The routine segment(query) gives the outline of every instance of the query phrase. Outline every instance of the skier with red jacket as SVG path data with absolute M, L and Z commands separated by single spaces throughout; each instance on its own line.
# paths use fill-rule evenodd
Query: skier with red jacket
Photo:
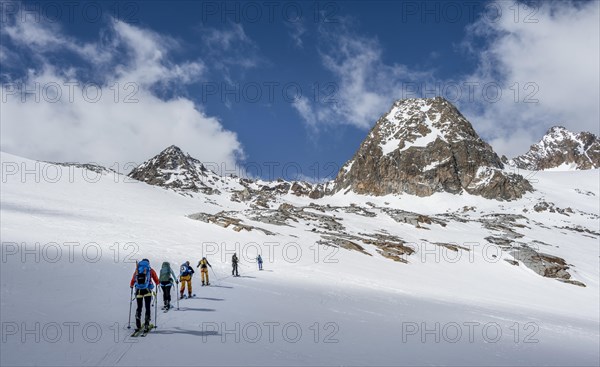
M 149 259 L 144 259 L 139 262 L 130 282 L 130 287 L 135 289 L 135 294 L 137 303 L 136 316 L 136 332 L 140 331 L 142 327 L 141 322 L 141 316 L 142 308 L 145 304 L 145 315 L 144 332 L 148 332 L 150 328 L 151 312 L 151 304 L 153 292 L 152 291 L 159 283 L 159 279 L 155 271 L 150 266 Z

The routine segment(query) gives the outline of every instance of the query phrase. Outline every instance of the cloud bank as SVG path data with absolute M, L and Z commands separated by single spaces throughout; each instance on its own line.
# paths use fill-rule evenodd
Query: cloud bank
M 500 1 L 488 7 L 499 9 L 499 17 L 484 16 L 466 28 L 465 36 L 457 50 L 478 61 L 476 69 L 448 80 L 441 78 L 432 70 L 414 70 L 402 64 L 386 64 L 383 60 L 384 47 L 375 37 L 365 37 L 351 30 L 357 28 L 351 19 L 345 19 L 332 30 L 321 29 L 322 44 L 319 49 L 322 65 L 331 73 L 338 88 L 335 98 L 336 104 L 316 103 L 307 99 L 297 101 L 294 106 L 309 128 L 318 131 L 320 127 L 341 124 L 351 125 L 365 130 L 370 128 L 380 116 L 388 110 L 394 100 L 407 97 L 428 96 L 422 93 L 406 93 L 412 85 L 441 86 L 440 91 L 451 84 L 461 86 L 461 97 L 453 101 L 469 119 L 482 137 L 492 144 L 498 153 L 513 156 L 523 153 L 552 126 L 560 124 L 574 131 L 590 131 L 598 134 L 600 115 L 599 105 L 600 95 L 599 2 L 538 2 L 535 8 L 527 8 L 523 3 L 519 4 L 520 13 L 515 13 L 516 5 L 511 2 Z M 501 97 L 497 98 L 491 93 L 484 94 L 483 86 L 491 84 L 500 86 Z M 475 99 L 469 96 L 467 84 L 475 85 Z M 438 93 L 451 100 L 449 95 Z
M 5 46 L 0 53 L 4 67 L 17 67 L 27 60 L 32 64 L 24 75 L 3 74 L 1 94 L 1 150 L 34 159 L 58 161 L 96 162 L 107 165 L 129 162 L 140 163 L 173 143 L 203 161 L 224 163 L 231 166 L 243 157 L 243 149 L 235 133 L 224 129 L 219 120 L 206 114 L 198 104 L 176 91 L 202 78 L 206 68 L 201 60 L 182 61 L 174 62 L 172 56 L 181 46 L 177 40 L 146 29 L 115 20 L 104 29 L 96 42 L 85 43 L 69 36 L 57 25 L 42 21 L 23 22 L 17 14 L 9 23 L 3 25 L 1 37 L 13 46 L 10 50 Z
M 505 86 L 504 97 L 497 102 L 477 105 L 464 104 L 464 113 L 477 124 L 476 128 L 487 137 L 498 152 L 509 156 L 522 153 L 550 127 L 559 124 L 575 131 L 589 131 L 598 134 L 600 117 L 599 101 L 600 97 L 600 7 L 598 2 L 539 2 L 538 7 L 526 9 L 521 3 L 521 13 L 515 13 L 513 3 L 501 1 L 496 3 L 503 15 L 493 22 L 482 19 L 470 26 L 468 31 L 473 37 L 487 40 L 482 48 L 476 48 L 473 39 L 466 39 L 467 43 L 479 59 L 479 67 L 467 79 L 483 82 L 491 80 L 497 81 Z M 519 83 L 518 88 L 509 89 L 515 82 Z

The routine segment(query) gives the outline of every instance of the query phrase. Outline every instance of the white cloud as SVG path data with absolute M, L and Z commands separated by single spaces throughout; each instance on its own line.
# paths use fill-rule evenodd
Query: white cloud
M 203 46 L 204 55 L 211 67 L 221 72 L 225 73 L 224 78 L 231 79 L 232 67 L 240 70 L 253 68 L 259 65 L 263 61 L 258 55 L 258 45 L 246 34 L 242 25 L 235 23 L 229 23 L 221 29 L 202 27 L 197 30 L 201 35 L 201 42 Z
M 320 34 L 323 43 L 320 49 L 321 60 L 325 68 L 331 72 L 334 77 L 336 90 L 327 90 L 327 100 L 315 101 L 311 102 L 305 97 L 293 105 L 309 126 L 316 129 L 323 125 L 348 124 L 364 129 L 369 128 L 384 112 L 390 108 L 393 102 L 401 97 L 403 88 L 409 83 L 430 79 L 430 72 L 417 71 L 400 64 L 388 65 L 382 61 L 383 50 L 379 42 L 373 38 L 363 37 L 351 32 L 345 24 L 339 22 L 332 30 L 321 29 Z
M 322 27 L 320 35 L 323 42 L 320 51 L 323 66 L 331 72 L 338 87 L 335 97 L 337 104 L 333 105 L 310 101 L 306 98 L 292 105 L 311 129 L 318 130 L 320 126 L 347 124 L 363 129 L 369 129 L 383 113 L 388 110 L 394 100 L 425 93 L 409 93 L 407 87 L 416 85 L 432 87 L 454 85 L 461 86 L 462 97 L 456 102 L 461 111 L 467 116 L 481 136 L 492 144 L 499 154 L 511 156 L 525 152 L 550 126 L 559 124 L 576 131 L 586 130 L 598 133 L 600 120 L 599 103 L 600 97 L 599 2 L 540 2 L 536 13 L 528 18 L 532 11 L 520 4 L 520 12 L 515 20 L 516 4 L 500 0 L 497 4 L 503 15 L 492 22 L 489 13 L 466 29 L 468 36 L 462 45 L 480 62 L 475 70 L 444 81 L 434 75 L 434 70 L 414 70 L 402 64 L 386 64 L 383 60 L 384 49 L 377 39 L 363 36 L 349 30 L 350 26 L 356 28 L 351 19 L 345 18 L 330 31 Z M 493 103 L 482 97 L 482 88 L 487 82 L 503 86 L 501 99 Z M 468 87 L 463 83 L 477 83 L 474 101 L 470 100 Z M 523 103 L 526 98 L 539 100 L 539 103 Z M 444 62 L 434 51 L 430 56 Z M 518 95 L 515 100 L 515 83 L 518 83 Z M 456 89 L 449 88 L 448 94 Z
M 57 49 L 67 50 L 89 60 L 94 63 L 98 63 L 107 62 L 109 58 L 113 56 L 113 52 L 103 52 L 94 44 L 86 44 L 63 34 L 58 23 L 44 22 L 43 18 L 26 20 L 26 16 L 22 18 L 21 13 L 11 16 L 4 14 L 2 22 L 2 34 L 8 36 L 16 45 L 35 50 L 35 57 L 41 57 L 46 54 L 55 52 Z
M 109 165 L 115 162 L 142 162 L 171 144 L 177 145 L 194 156 L 205 161 L 225 163 L 232 166 L 244 153 L 235 133 L 225 130 L 217 118 L 208 116 L 190 99 L 175 96 L 168 99 L 159 97 L 156 93 L 158 87 L 187 85 L 202 76 L 205 66 L 201 61 L 173 62 L 169 53 L 178 46 L 175 40 L 148 30 L 120 22 L 110 25 L 110 42 L 83 43 L 65 35 L 57 26 L 41 22 L 15 22 L 2 29 L 2 35 L 21 51 L 35 58 L 38 63 L 23 78 L 6 82 L 2 85 L 1 106 L 1 147 L 3 151 L 35 159 L 62 161 L 96 162 Z M 101 97 L 95 100 L 95 88 L 83 88 L 90 81 L 78 76 L 82 68 L 102 71 L 99 80 L 93 80 L 101 89 Z M 50 56 L 67 51 L 85 57 L 90 60 L 87 65 L 58 63 Z M 39 89 L 22 102 L 20 94 L 12 95 L 10 90 L 21 83 L 30 89 L 37 85 Z M 62 96 L 53 102 L 55 88 L 50 85 L 61 87 Z
M 293 106 L 308 125 L 314 128 L 317 122 L 317 118 L 313 109 L 313 108 L 307 98 L 300 98 L 293 101 L 292 104 Z
M 130 51 L 127 62 L 124 66 L 116 68 L 118 78 L 124 81 L 133 81 L 145 87 L 150 87 L 156 83 L 165 84 L 172 82 L 190 83 L 197 79 L 203 72 L 204 66 L 201 62 L 187 62 L 175 64 L 168 60 L 168 52 L 172 49 L 178 47 L 177 41 L 171 38 L 160 35 L 154 32 L 136 27 L 123 22 L 115 22 L 114 30 L 121 44 L 127 45 Z
M 289 29 L 289 35 L 294 42 L 294 45 L 299 48 L 303 48 L 304 44 L 302 39 L 307 30 L 303 23 L 301 19 L 294 22 L 288 21 L 285 22 L 285 26 Z
M 238 43 L 248 43 L 252 41 L 246 35 L 242 25 L 238 23 L 231 23 L 229 29 L 220 29 L 208 28 L 203 30 L 203 42 L 212 47 L 222 50 L 229 50 Z
M 462 103 L 461 108 L 474 124 L 476 129 L 489 140 L 499 154 L 511 156 L 522 153 L 552 125 L 561 124 L 574 131 L 587 130 L 598 134 L 600 117 L 599 103 L 600 97 L 600 38 L 599 2 L 538 2 L 539 9 L 531 18 L 524 18 L 533 11 L 522 6 L 520 14 L 516 19 L 513 3 L 500 1 L 496 5 L 501 8 L 503 14 L 495 23 L 484 17 L 468 29 L 476 38 L 483 37 L 487 42 L 482 50 L 471 42 L 467 45 L 479 55 L 479 68 L 466 79 L 483 83 L 494 81 L 504 85 L 503 96 L 497 103 L 486 103 L 480 100 L 478 104 Z M 524 99 L 538 88 L 533 98 L 540 103 L 523 103 Z M 507 87 L 519 83 L 519 95 L 516 103 L 513 91 Z M 525 89 L 526 83 L 534 83 Z

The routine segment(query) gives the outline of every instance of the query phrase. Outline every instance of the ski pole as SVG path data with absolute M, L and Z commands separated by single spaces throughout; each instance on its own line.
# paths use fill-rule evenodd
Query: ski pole
M 131 314 L 133 298 L 133 287 L 130 287 L 131 291 L 130 298 L 130 300 L 129 314 L 128 327 L 126 328 L 131 329 Z
M 177 305 L 177 310 L 179 310 L 179 293 L 180 295 L 179 286 L 179 282 L 176 282 L 176 286 L 177 290 L 176 288 Z
M 155 321 L 154 328 L 157 328 L 157 313 L 158 295 L 159 287 L 157 284 L 157 291 L 155 293 L 155 300 L 154 304 L 155 308 Z
M 133 287 L 129 287 L 131 288 L 130 301 L 129 319 L 128 325 L 128 329 L 132 328 L 131 327 L 131 311 L 133 299 Z M 135 269 L 136 269 L 134 274 L 138 273 L 137 272 L 138 262 L 136 259 L 136 265 Z
M 212 270 L 214 278 L 218 281 L 220 281 L 220 280 L 216 275 L 216 274 L 212 267 L 209 268 Z

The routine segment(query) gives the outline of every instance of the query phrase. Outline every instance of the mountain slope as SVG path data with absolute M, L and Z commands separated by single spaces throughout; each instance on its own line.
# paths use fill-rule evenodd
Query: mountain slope
M 429 196 L 436 192 L 446 192 L 457 194 L 464 192 L 492 199 L 509 200 L 518 198 L 532 189 L 531 184 L 521 176 L 504 172 L 502 162 L 492 148 L 479 137 L 471 125 L 450 102 L 440 97 L 428 99 L 406 99 L 395 102 L 391 110 L 379 119 L 359 148 L 353 158 L 343 166 L 335 180 L 334 191 L 351 190 L 357 193 L 379 195 L 406 193 L 422 196 Z
M 136 180 L 152 185 L 170 189 L 184 195 L 190 196 L 194 193 L 200 193 L 210 195 L 223 195 L 235 201 L 242 202 L 252 202 L 255 206 L 264 207 L 278 195 L 291 193 L 297 196 L 306 196 L 317 199 L 325 195 L 327 184 L 313 184 L 301 181 L 287 181 L 280 179 L 273 181 L 266 181 L 234 176 L 222 176 L 205 167 L 201 161 L 184 153 L 179 147 L 172 145 L 132 170 L 128 176 Z
M 583 170 L 600 168 L 600 138 L 588 132 L 581 132 L 576 134 L 561 126 L 556 126 L 549 129 L 539 142 L 531 146 L 528 152 L 513 159 L 512 162 L 517 168 L 535 171 L 551 169 L 566 170 Z
M 72 176 L 66 175 L 58 182 L 23 180 L 19 173 L 8 175 L 2 184 L 0 212 L 4 257 L 0 272 L 2 321 L 6 331 L 0 358 L 1 365 L 198 365 L 243 365 L 250 361 L 257 365 L 405 365 L 454 363 L 462 365 L 593 365 L 598 359 L 599 302 L 598 235 L 583 230 L 597 231 L 598 205 L 597 171 L 538 173 L 535 191 L 514 202 L 499 202 L 478 197 L 437 193 L 426 198 L 338 194 L 315 200 L 288 192 L 279 196 L 269 209 L 256 210 L 250 203 L 231 201 L 228 195 L 195 195 L 190 197 L 139 182 L 123 182 L 125 177 L 104 170 L 98 182 L 85 181 L 84 168 L 74 168 Z M 180 301 L 181 310 L 158 315 L 158 328 L 144 339 L 133 342 L 125 337 L 130 293 L 128 285 L 135 259 L 148 258 L 155 269 L 165 260 L 176 266 L 186 260 L 196 263 L 204 254 L 211 260 L 213 287 L 199 287 L 196 276 L 193 283 L 199 299 Z M 567 260 L 573 277 L 587 286 L 581 287 L 540 276 L 519 259 L 517 265 L 510 264 L 512 250 L 484 240 L 493 232 L 497 237 L 512 239 L 513 251 L 521 244 Z M 318 244 L 326 233 L 342 238 L 340 233 L 367 238 L 365 234 L 397 236 L 416 250 L 403 258 L 408 262 L 394 261 L 386 256 L 395 248 L 390 240 L 386 249 L 356 240 L 368 254 L 342 245 Z M 214 215 L 223 212 L 273 233 L 235 228 L 191 219 L 189 215 L 199 211 Z M 2 153 L 2 163 L 28 168 L 36 167 L 36 162 Z M 241 278 L 230 278 L 230 257 L 235 250 L 242 260 Z M 532 209 L 541 199 L 557 208 L 571 207 L 571 214 Z M 265 259 L 265 271 L 257 272 L 254 258 L 260 251 Z M 40 340 L 22 330 L 35 330 L 37 322 Z M 34 243 L 41 244 L 37 258 L 33 255 Z M 275 224 L 280 215 L 287 219 L 285 225 Z M 78 242 L 71 257 L 66 248 Z M 457 324 L 462 334 L 457 341 L 454 336 Z M 272 220 L 260 220 L 263 214 L 273 214 Z M 58 340 L 54 332 L 58 326 L 62 333 Z M 425 330 L 439 329 L 437 337 Z M 456 244 L 456 249 L 435 243 Z M 56 258 L 57 246 L 65 251 Z M 75 329 L 69 340 L 69 324 Z

